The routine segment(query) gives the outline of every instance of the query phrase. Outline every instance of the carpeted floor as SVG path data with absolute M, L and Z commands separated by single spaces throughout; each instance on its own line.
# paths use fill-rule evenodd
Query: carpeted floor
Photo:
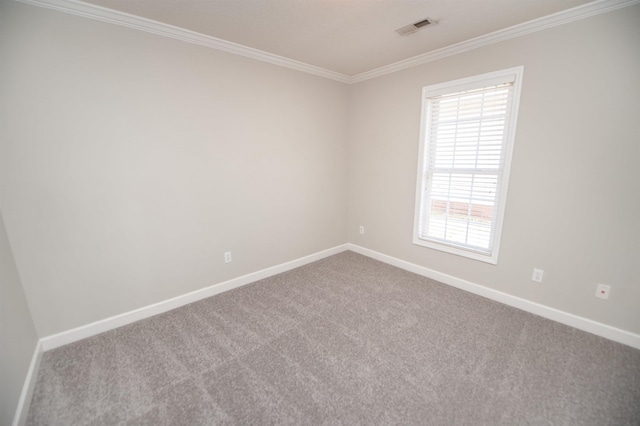
M 427 279 L 348 251 L 267 279 L 107 333 L 44 353 L 27 422 L 31 425 L 140 424 L 156 425 L 253 424 L 337 425 L 352 424 L 514 425 L 519 424 L 640 425 L 640 351 L 627 347 Z

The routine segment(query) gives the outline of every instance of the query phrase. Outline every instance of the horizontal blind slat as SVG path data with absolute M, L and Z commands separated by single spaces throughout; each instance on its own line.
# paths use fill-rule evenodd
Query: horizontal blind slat
M 508 84 L 498 87 L 491 87 L 465 92 L 443 95 L 430 98 L 430 103 L 426 136 L 429 141 L 425 162 L 427 185 L 428 209 L 424 214 L 425 228 L 422 232 L 427 237 L 484 250 L 490 249 L 496 197 L 504 160 L 504 142 L 506 135 L 506 119 L 513 85 Z

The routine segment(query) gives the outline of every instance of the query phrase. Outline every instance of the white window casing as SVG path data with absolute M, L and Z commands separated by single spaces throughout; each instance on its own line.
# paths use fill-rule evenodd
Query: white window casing
M 499 245 L 506 201 L 510 167 L 514 141 L 523 70 L 523 66 L 424 87 L 423 96 L 413 243 L 419 245 L 490 263 L 497 264 Z

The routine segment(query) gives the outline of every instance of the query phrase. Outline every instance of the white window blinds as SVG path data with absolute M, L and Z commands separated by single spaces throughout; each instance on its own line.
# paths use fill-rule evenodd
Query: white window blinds
M 419 244 L 423 241 L 439 244 L 493 258 L 497 232 L 504 203 L 501 197 L 505 186 L 505 167 L 509 142 L 515 78 L 502 78 L 497 81 L 484 79 L 476 85 L 465 84 L 446 90 L 425 91 L 425 102 L 423 128 L 421 180 L 417 203 L 418 208 L 414 241 Z

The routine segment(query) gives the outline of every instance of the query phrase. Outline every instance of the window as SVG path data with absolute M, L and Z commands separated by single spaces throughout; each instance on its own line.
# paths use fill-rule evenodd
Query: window
M 523 67 L 519 67 L 426 87 L 423 90 L 423 103 L 413 244 L 424 246 L 491 263 L 496 264 L 504 209 L 506 203 L 507 187 Z

